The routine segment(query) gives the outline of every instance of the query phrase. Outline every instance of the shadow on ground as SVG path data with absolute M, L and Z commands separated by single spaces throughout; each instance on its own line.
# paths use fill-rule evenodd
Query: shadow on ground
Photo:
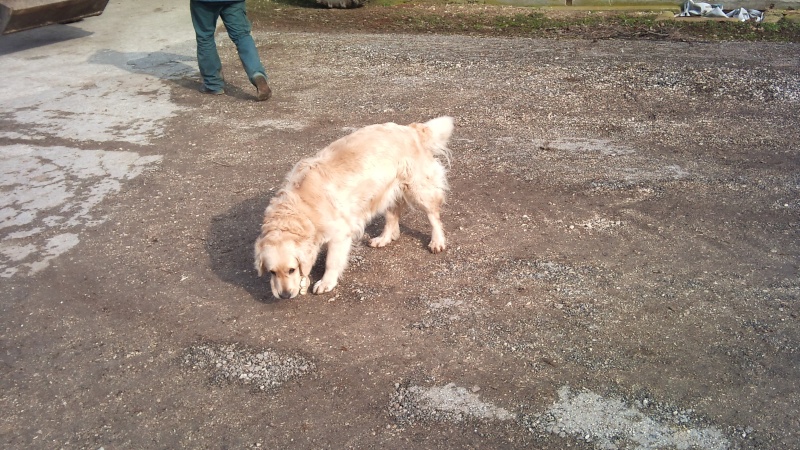
M 277 301 L 270 292 L 268 277 L 259 278 L 254 267 L 254 244 L 259 235 L 264 212 L 272 197 L 270 193 L 251 198 L 237 204 L 224 213 L 213 217 L 211 223 L 205 244 L 212 270 L 222 281 L 245 289 L 257 302 L 272 303 Z M 324 272 L 325 248 L 320 253 L 311 275 L 312 280 L 319 280 Z
M 89 59 L 90 64 L 110 65 L 135 74 L 147 74 L 169 82 L 183 89 L 194 91 L 201 90 L 202 84 L 194 55 L 191 51 L 189 43 L 175 48 L 175 52 L 165 51 L 143 52 L 121 52 L 113 50 L 101 50 L 92 55 Z M 242 100 L 252 100 L 254 96 L 252 92 L 240 88 L 229 82 L 225 87 L 225 95 Z
M 271 295 L 267 279 L 257 277 L 253 262 L 253 245 L 259 234 L 263 213 L 271 198 L 270 193 L 250 198 L 233 206 L 224 213 L 213 217 L 210 226 L 205 244 L 212 270 L 219 278 L 227 283 L 243 288 L 255 299 L 262 302 L 272 302 L 276 300 Z
M 94 33 L 67 25 L 52 25 L 46 27 L 18 32 L 0 37 L 0 56 L 2 56 L 31 49 L 50 45 L 66 41 L 87 37 L 93 35 Z
M 120 52 L 115 50 L 103 49 L 93 54 L 87 61 L 92 64 L 109 65 L 134 73 L 151 75 L 164 80 L 174 80 L 197 74 L 195 57 L 183 54 L 162 51 L 148 52 Z

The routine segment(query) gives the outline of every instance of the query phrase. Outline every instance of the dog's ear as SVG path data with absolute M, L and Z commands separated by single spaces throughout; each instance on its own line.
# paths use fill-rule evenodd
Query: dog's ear
M 260 277 L 266 272 L 266 268 L 263 261 L 261 257 L 261 239 L 259 238 L 255 244 L 255 250 L 254 254 L 255 258 L 254 265 L 259 277 Z
M 298 263 L 300 271 L 301 276 L 307 277 L 313 267 L 313 263 L 309 265 L 308 258 L 301 258 L 303 259 L 298 259 Z
M 316 261 L 319 249 L 319 246 L 311 242 L 302 242 L 304 243 L 299 243 L 296 256 L 300 267 L 301 276 L 310 276 L 311 271 Z
M 312 260 L 310 256 L 302 249 L 300 250 L 303 251 L 303 254 L 298 255 L 298 260 L 301 276 L 309 276 L 314 264 L 315 260 L 316 259 Z
M 266 270 L 266 269 L 263 263 L 259 257 L 257 257 L 255 263 L 255 267 L 257 271 L 258 275 L 258 277 L 261 277 Z

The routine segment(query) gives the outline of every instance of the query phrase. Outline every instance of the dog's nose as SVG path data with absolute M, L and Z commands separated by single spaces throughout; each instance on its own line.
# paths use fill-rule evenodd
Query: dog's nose
M 280 297 L 282 299 L 289 299 L 292 297 L 292 293 L 288 291 L 283 291 L 285 292 L 281 292 Z

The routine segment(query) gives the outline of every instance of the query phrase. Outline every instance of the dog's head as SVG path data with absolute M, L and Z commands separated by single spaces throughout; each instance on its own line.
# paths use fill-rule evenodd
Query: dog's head
M 299 294 L 301 277 L 309 275 L 316 256 L 311 248 L 302 242 L 287 236 L 280 236 L 287 234 L 278 232 L 261 236 L 255 243 L 255 267 L 259 276 L 269 272 L 271 290 L 274 298 L 287 299 L 294 298 Z
M 269 272 L 271 290 L 274 297 L 284 299 L 294 298 L 299 294 L 301 273 L 297 242 L 290 239 L 272 239 L 268 236 L 264 236 L 256 242 L 255 251 L 255 266 L 259 276 Z

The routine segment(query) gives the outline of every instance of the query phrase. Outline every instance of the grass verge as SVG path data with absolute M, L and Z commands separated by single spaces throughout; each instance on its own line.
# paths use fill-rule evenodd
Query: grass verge
M 442 0 L 432 0 L 399 2 L 394 0 L 373 0 L 362 7 L 344 10 L 321 7 L 312 0 L 249 0 L 248 5 L 254 24 L 276 29 L 304 29 L 310 31 L 392 33 L 439 33 L 502 36 L 563 37 L 598 39 L 652 39 L 675 40 L 800 42 L 800 15 L 795 11 L 769 13 L 769 20 L 762 23 L 749 22 L 673 19 L 675 11 L 579 10 L 568 8 L 544 8 L 514 7 Z

